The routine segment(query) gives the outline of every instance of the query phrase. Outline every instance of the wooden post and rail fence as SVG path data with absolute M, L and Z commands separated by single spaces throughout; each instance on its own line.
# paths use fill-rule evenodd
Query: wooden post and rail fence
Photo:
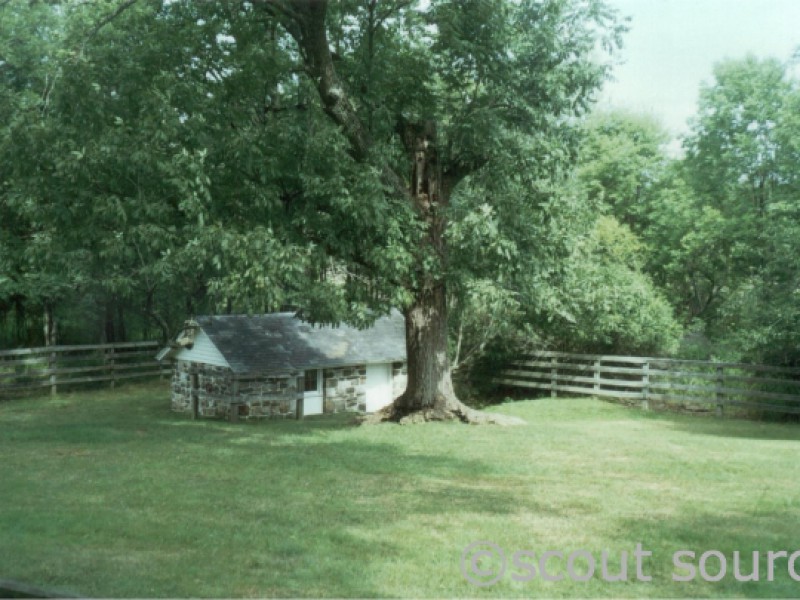
M 0 351 L 0 397 L 22 392 L 49 389 L 54 396 L 59 389 L 80 384 L 102 383 L 114 387 L 117 382 L 136 378 L 159 377 L 170 373 L 171 365 L 161 363 L 155 360 L 160 344 L 156 341 L 87 345 L 55 346 Z
M 638 401 L 645 410 L 653 403 L 678 404 L 690 410 L 712 410 L 721 416 L 726 406 L 767 412 L 800 414 L 800 368 L 780 367 L 752 364 L 683 360 L 647 357 L 577 354 L 548 351 L 541 351 L 514 361 L 494 379 L 495 383 L 506 387 L 548 391 L 553 398 L 561 392 L 571 395 L 578 394 Z
M 495 383 L 512 388 L 548 391 L 553 398 L 560 392 L 638 401 L 645 410 L 651 402 L 676 403 L 698 410 L 714 410 L 721 416 L 726 406 L 789 414 L 800 414 L 800 368 L 779 367 L 753 364 L 685 360 L 649 357 L 578 354 L 542 351 L 514 361 L 495 378 Z M 160 346 L 157 341 L 90 345 L 55 346 L 0 351 L 0 398 L 20 392 L 49 389 L 55 395 L 60 388 L 84 384 L 104 383 L 113 387 L 117 382 L 137 378 L 162 377 L 170 373 L 171 365 L 154 360 Z

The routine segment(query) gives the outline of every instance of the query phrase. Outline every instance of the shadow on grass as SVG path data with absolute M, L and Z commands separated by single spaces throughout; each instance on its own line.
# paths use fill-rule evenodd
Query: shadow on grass
M 755 420 L 739 415 L 719 417 L 712 413 L 694 413 L 680 412 L 660 407 L 649 410 L 643 410 L 637 405 L 599 398 L 598 402 L 625 409 L 632 419 L 642 419 L 667 423 L 674 428 L 691 434 L 717 436 L 731 438 L 744 438 L 758 440 L 771 440 L 800 441 L 800 422 L 792 420 L 781 420 L 773 419 Z
M 430 429 L 380 425 L 369 431 L 354 428 L 351 414 L 324 416 L 300 420 L 230 423 L 213 420 L 192 421 L 169 411 L 166 393 L 149 389 L 117 394 L 102 393 L 66 397 L 50 408 L 31 399 L 0 408 L 0 450 L 4 452 L 3 478 L 8 485 L 2 494 L 0 555 L 6 556 L 2 576 L 99 596 L 380 596 L 386 593 L 379 575 L 363 568 L 379 557 L 402 557 L 410 541 L 392 537 L 392 532 L 408 527 L 409 520 L 441 516 L 443 510 L 496 515 L 515 513 L 519 507 L 513 493 L 474 484 L 474 478 L 493 473 L 492 464 L 414 445 L 414 441 L 434 432 Z M 426 531 L 419 531 L 417 544 L 427 544 Z
M 760 440 L 791 441 L 800 443 L 800 424 L 794 423 L 782 423 L 742 422 L 741 420 L 723 419 L 721 420 L 696 423 L 675 422 L 675 428 L 689 433 L 724 437 Z
M 738 417 L 718 417 L 711 415 L 692 415 L 680 414 L 664 410 L 658 411 L 642 411 L 636 408 L 631 408 L 632 412 L 638 410 L 642 417 L 670 423 L 671 427 L 684 432 L 701 435 L 760 440 L 800 441 L 800 423 L 794 422 L 762 421 L 751 420 Z

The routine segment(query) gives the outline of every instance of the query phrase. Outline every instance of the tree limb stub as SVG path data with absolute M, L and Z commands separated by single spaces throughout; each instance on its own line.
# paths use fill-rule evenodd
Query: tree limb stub
M 112 12 L 100 20 L 90 31 L 87 35 L 82 44 L 82 48 L 104 27 L 124 12 L 139 0 L 125 0 Z

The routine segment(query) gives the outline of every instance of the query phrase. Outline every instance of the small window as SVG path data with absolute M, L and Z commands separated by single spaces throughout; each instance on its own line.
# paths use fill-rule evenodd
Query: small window
M 304 392 L 313 392 L 318 391 L 318 370 L 306 370 L 305 373 L 305 377 Z

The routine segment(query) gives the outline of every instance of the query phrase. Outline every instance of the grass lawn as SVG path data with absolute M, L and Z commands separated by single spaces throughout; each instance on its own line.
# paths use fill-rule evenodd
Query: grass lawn
M 87 595 L 152 597 L 375 596 L 724 596 L 797 597 L 800 583 L 789 578 L 786 558 L 776 560 L 774 582 L 767 581 L 767 550 L 800 550 L 800 425 L 752 422 L 644 412 L 590 399 L 546 399 L 508 404 L 493 409 L 525 418 L 529 425 L 513 428 L 451 424 L 353 427 L 347 414 L 293 421 L 230 424 L 218 421 L 193 422 L 169 411 L 166 386 L 154 384 L 104 391 L 0 402 L 0 577 Z M 597 573 L 588 581 L 513 580 L 531 573 L 511 564 L 496 585 L 477 588 L 466 581 L 460 567 L 463 548 L 478 539 L 493 541 L 510 557 L 518 550 L 573 552 L 582 548 L 597 558 Z M 721 581 L 672 582 L 674 551 L 695 550 L 695 568 L 703 551 L 717 550 L 728 556 L 728 573 Z M 752 570 L 752 551 L 761 551 L 760 582 L 741 583 L 733 577 L 732 552 L 742 552 L 744 575 Z M 621 551 L 628 551 L 628 582 L 605 582 L 600 573 L 601 551 L 609 550 L 611 575 L 620 572 Z M 642 563 L 650 582 L 637 581 L 633 552 L 638 542 L 654 554 Z M 546 564 L 550 575 L 567 574 L 565 562 L 555 557 Z M 586 557 L 577 557 L 573 571 L 579 576 L 589 567 Z M 711 556 L 705 566 L 709 576 L 719 572 L 719 559 Z M 475 563 L 481 570 L 500 565 L 487 558 Z

